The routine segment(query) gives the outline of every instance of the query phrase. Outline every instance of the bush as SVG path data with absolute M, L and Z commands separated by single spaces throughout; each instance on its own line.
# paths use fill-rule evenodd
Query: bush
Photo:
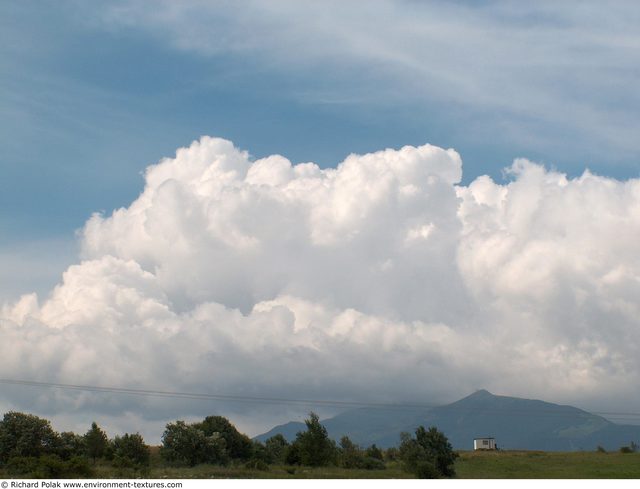
M 137 433 L 135 434 L 125 434 L 122 436 L 116 436 L 113 441 L 113 462 L 115 466 L 122 468 L 130 468 L 139 469 L 149 466 L 150 456 L 149 448 L 144 442 L 142 436 Z
M 398 448 L 396 447 L 389 447 L 384 453 L 384 460 L 387 461 L 393 461 L 397 460 L 399 455 Z
M 339 455 L 338 460 L 341 467 L 348 469 L 380 470 L 387 468 L 382 459 L 382 451 L 373 445 L 366 450 L 362 450 L 359 446 L 351 441 L 348 436 L 343 436 L 340 441 Z
M 375 443 L 368 448 L 367 449 L 365 453 L 366 456 L 372 458 L 382 461 L 383 459 L 383 452 L 376 445 Z
M 335 462 L 337 452 L 335 444 L 328 436 L 326 428 L 319 421 L 319 416 L 311 411 L 309 418 L 305 420 L 307 431 L 297 433 L 296 439 L 291 446 L 287 458 L 287 463 L 296 463 L 309 466 L 325 466 Z
M 360 468 L 367 470 L 382 470 L 386 469 L 385 463 L 381 460 L 377 458 L 373 457 L 368 457 L 364 456 Z
M 339 446 L 339 453 L 338 460 L 340 466 L 349 469 L 382 470 L 387 468 L 382 459 L 383 455 L 382 451 L 373 445 L 364 451 L 356 444 L 351 441 L 348 436 L 343 436 L 340 441 Z
M 414 472 L 417 477 L 421 479 L 435 479 L 441 477 L 442 475 L 438 470 L 436 466 L 432 461 L 425 460 L 421 460 L 416 463 L 415 467 Z
M 93 422 L 90 428 L 84 436 L 83 439 L 87 455 L 92 458 L 95 464 L 97 459 L 103 457 L 107 451 L 109 443 L 106 433 L 94 422 Z
M 624 446 L 620 448 L 620 452 L 623 453 L 633 453 L 637 452 L 639 447 L 638 446 L 634 441 L 631 441 L 629 446 Z
M 289 444 L 282 434 L 276 434 L 265 441 L 264 448 L 265 446 L 266 455 L 268 463 L 277 464 L 284 464 Z
M 91 477 L 94 475 L 87 458 L 76 456 L 67 461 L 62 460 L 58 455 L 44 455 L 39 457 L 13 457 L 7 462 L 6 469 L 9 475 L 19 477 L 50 478 L 82 478 Z
M 340 465 L 346 469 L 361 468 L 364 463 L 364 456 L 359 446 L 351 441 L 348 436 L 343 436 L 341 439 L 339 444 L 340 448 Z
M 294 442 L 287 447 L 285 455 L 285 463 L 289 465 L 301 465 L 301 460 L 300 445 Z
M 401 435 L 402 441 L 399 450 L 399 457 L 402 461 L 405 469 L 420 478 L 452 477 L 456 474 L 453 465 L 458 455 L 452 448 L 445 435 L 434 427 L 432 427 L 427 430 L 421 426 L 416 430 L 416 439 L 411 438 L 406 432 Z
M 55 452 L 64 460 L 69 460 L 74 457 L 83 457 L 86 451 L 83 437 L 80 436 L 72 432 L 63 432 L 58 435 L 57 444 Z
M 226 454 L 233 459 L 248 460 L 252 458 L 253 454 L 253 445 L 251 439 L 247 436 L 239 432 L 229 420 L 221 416 L 208 416 L 201 422 L 193 425 L 198 429 L 204 432 L 207 437 L 212 437 L 216 432 L 225 442 Z
M 10 476 L 25 477 L 38 477 L 39 471 L 39 464 L 40 460 L 39 457 L 21 457 L 19 456 L 10 458 L 5 465 L 5 469 Z
M 201 463 L 221 464 L 227 462 L 227 457 L 225 449 L 225 440 L 217 433 L 208 436 L 194 425 L 189 425 L 182 421 L 167 424 L 165 431 L 162 436 L 162 440 L 161 455 L 163 459 L 172 464 L 179 465 L 194 466 Z
M 0 424 L 0 464 L 5 462 L 14 457 L 38 457 L 49 454 L 54 454 L 60 443 L 59 437 L 52 428 L 49 421 L 33 415 L 16 412 L 10 412 L 5 414 Z
M 269 466 L 268 465 L 265 461 L 258 459 L 252 459 L 245 463 L 245 466 L 247 469 L 251 469 L 263 471 L 267 471 L 269 470 Z
M 90 467 L 88 459 L 86 457 L 78 456 L 73 456 L 67 463 L 69 470 L 70 477 L 74 477 L 85 478 L 93 477 L 94 473 L 91 467 Z

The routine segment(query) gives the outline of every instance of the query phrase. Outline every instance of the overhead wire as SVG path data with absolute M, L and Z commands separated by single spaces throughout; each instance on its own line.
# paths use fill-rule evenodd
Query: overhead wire
M 168 391 L 158 390 L 82 385 L 32 381 L 12 379 L 0 379 L 0 384 L 17 385 L 36 387 L 43 387 L 95 392 L 125 394 L 146 396 L 225 401 L 259 403 L 323 405 L 341 407 L 374 407 L 393 408 L 397 407 L 416 408 L 432 408 L 438 406 L 434 404 L 385 403 L 312 399 L 302 399 L 271 397 L 248 396 Z
M 419 409 L 432 410 L 445 409 L 464 412 L 497 413 L 504 415 L 533 414 L 545 416 L 576 416 L 575 411 L 567 412 L 563 410 L 568 406 L 554 405 L 555 410 L 528 408 L 524 409 L 512 408 L 485 408 L 481 406 L 470 407 L 445 405 L 429 403 L 410 403 L 404 402 L 398 403 L 339 400 L 290 398 L 202 393 L 104 386 L 59 383 L 14 379 L 0 378 L 0 384 L 41 388 L 50 388 L 89 392 L 167 398 L 212 401 L 269 404 L 356 408 L 399 409 Z M 610 418 L 614 417 L 633 421 L 640 418 L 640 412 L 589 412 L 581 410 L 585 414 L 592 414 Z

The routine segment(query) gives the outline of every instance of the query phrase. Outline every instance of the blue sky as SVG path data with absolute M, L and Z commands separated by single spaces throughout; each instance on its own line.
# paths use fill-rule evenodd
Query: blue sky
M 140 191 L 142 169 L 202 135 L 221 135 L 257 157 L 279 152 L 294 161 L 314 161 L 325 167 L 335 165 L 350 153 L 426 142 L 459 150 L 465 163 L 464 182 L 486 173 L 496 178 L 514 157 L 524 156 L 576 175 L 587 167 L 601 174 L 622 178 L 638 175 L 638 151 L 634 144 L 621 144 L 618 137 L 637 126 L 638 96 L 630 82 L 638 73 L 637 37 L 626 24 L 638 11 L 627 3 L 625 18 L 606 15 L 625 6 L 598 7 L 596 3 L 554 8 L 545 3 L 516 11 L 511 3 L 372 2 L 363 13 L 360 7 L 327 3 L 322 14 L 283 1 L 270 9 L 249 2 L 240 7 L 227 2 L 211 2 L 198 11 L 197 4 L 186 2 L 182 12 L 163 3 L 119 2 L 98 6 L 75 2 L 2 2 L 2 42 L 0 160 L 2 175 L 0 227 L 2 246 L 72 233 L 93 212 L 127 205 Z M 299 43 L 300 32 L 290 27 L 313 19 L 305 42 Z M 410 21 L 423 22 L 425 32 L 412 32 L 417 26 L 402 27 Z M 331 37 L 352 45 L 322 45 Z M 527 100 L 540 96 L 539 110 Z M 384 36 L 400 31 L 395 41 Z M 511 36 L 518 28 L 522 38 Z M 198 43 L 188 36 L 201 36 Z

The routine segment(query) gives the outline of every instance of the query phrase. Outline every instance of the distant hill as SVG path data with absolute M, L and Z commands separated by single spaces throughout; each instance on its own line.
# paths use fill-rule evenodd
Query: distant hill
M 484 389 L 453 403 L 435 408 L 408 408 L 402 407 L 353 409 L 322 421 L 330 436 L 337 441 L 344 435 L 348 435 L 353 441 L 363 446 L 374 443 L 384 448 L 398 445 L 400 433 L 404 431 L 413 433 L 418 426 L 434 426 L 443 431 L 456 449 L 472 449 L 474 437 L 494 437 L 499 447 L 505 449 L 560 451 L 593 450 L 599 445 L 608 450 L 614 450 L 633 441 L 640 444 L 640 426 L 615 424 L 601 417 L 574 407 L 555 404 L 541 401 L 494 395 Z M 303 422 L 291 422 L 277 427 L 255 438 L 262 441 L 280 432 L 288 440 L 294 440 L 296 433 L 307 429 Z

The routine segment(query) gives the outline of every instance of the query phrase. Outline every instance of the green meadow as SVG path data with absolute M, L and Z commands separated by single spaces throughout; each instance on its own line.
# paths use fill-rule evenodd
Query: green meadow
M 490 478 L 524 478 L 528 479 L 543 478 L 555 479 L 572 478 L 602 479 L 613 478 L 640 478 L 640 453 L 600 452 L 551 452 L 529 451 L 498 451 L 496 452 L 461 452 L 455 466 L 458 478 L 470 478 L 475 479 Z
M 456 478 L 469 479 L 583 479 L 640 479 L 640 453 L 560 452 L 517 451 L 477 452 L 459 452 L 460 456 L 455 465 Z M 172 479 L 243 478 L 252 479 L 256 478 L 345 479 L 378 479 L 411 478 L 412 476 L 403 470 L 398 462 L 387 462 L 385 470 L 366 470 L 332 467 L 269 466 L 267 470 L 250 469 L 243 465 L 229 466 L 202 465 L 186 468 L 172 468 L 163 464 L 156 450 L 152 449 L 151 465 L 145 474 L 114 469 L 110 466 L 96 465 L 96 478 L 130 477 L 167 478 Z

